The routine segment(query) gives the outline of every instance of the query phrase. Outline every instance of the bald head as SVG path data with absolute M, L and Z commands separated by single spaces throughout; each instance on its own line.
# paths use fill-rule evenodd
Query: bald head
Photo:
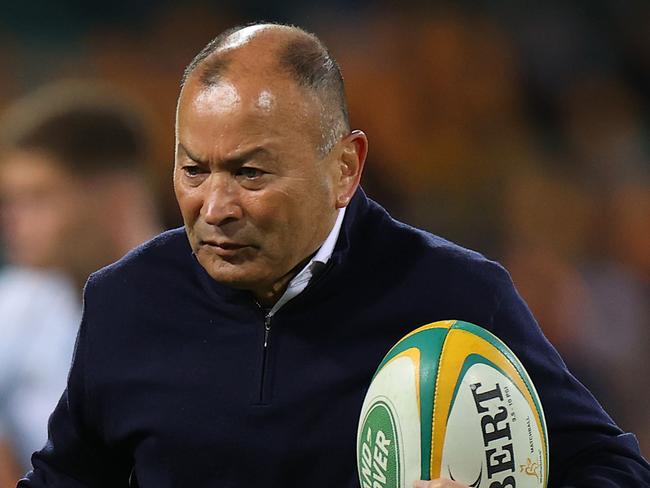
M 321 41 L 314 35 L 297 27 L 278 24 L 255 24 L 243 27 L 235 27 L 220 34 L 201 50 L 183 72 L 182 87 L 190 77 L 198 77 L 199 82 L 207 87 L 219 84 L 226 76 L 241 75 L 263 78 L 287 77 L 299 87 L 315 97 L 319 105 L 320 119 L 319 123 L 321 135 L 317 150 L 323 155 L 328 153 L 338 140 L 350 131 L 349 119 L 342 75 L 337 64 Z

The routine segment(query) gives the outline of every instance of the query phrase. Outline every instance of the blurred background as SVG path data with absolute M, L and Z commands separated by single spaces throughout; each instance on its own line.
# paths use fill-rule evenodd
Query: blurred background
M 400 3 L 399 8 L 382 1 L 270 2 L 241 0 L 237 2 L 122 0 L 86 2 L 33 0 L 29 2 L 0 1 L 0 110 L 11 107 L 15 100 L 50 82 L 73 78 L 111 84 L 140 116 L 149 142 L 139 155 L 147 181 L 147 197 L 158 212 L 147 216 L 147 230 L 181 225 L 171 186 L 174 111 L 181 73 L 196 52 L 224 28 L 258 19 L 295 23 L 320 35 L 340 63 L 346 82 L 353 126 L 367 131 L 371 145 L 363 187 L 397 218 L 439 234 L 505 263 L 545 332 L 581 381 L 588 385 L 622 428 L 636 432 L 646 456 L 650 456 L 650 189 L 650 2 L 610 0 L 522 2 L 499 0 Z M 0 470 L 11 461 L 21 469 L 25 468 L 19 440 L 7 420 L 0 448 Z M 0 342 L 15 344 L 0 350 L 0 366 L 7 363 L 12 351 L 35 333 L 11 331 L 0 305 Z M 71 316 L 78 307 L 78 293 L 66 303 Z M 5 268 L 15 265 L 5 243 Z M 58 289 L 64 284 L 42 284 L 57 277 L 49 275 L 38 283 Z M 4 381 L 15 386 L 18 372 Z M 96 267 L 111 258 L 97 257 Z M 26 366 L 25 378 L 35 376 Z M 68 288 L 78 290 L 74 278 Z M 146 203 L 139 211 L 150 212 Z

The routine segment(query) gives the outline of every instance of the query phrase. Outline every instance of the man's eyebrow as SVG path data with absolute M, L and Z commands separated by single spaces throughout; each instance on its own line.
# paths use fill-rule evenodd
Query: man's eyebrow
M 239 153 L 236 153 L 224 159 L 223 164 L 241 164 L 258 156 L 265 156 L 274 159 L 273 154 L 266 147 L 262 146 L 257 146 Z
M 272 158 L 270 159 L 275 159 L 270 150 L 263 146 L 256 146 L 252 148 L 239 153 L 235 153 L 221 161 L 221 164 L 230 165 L 236 165 L 241 164 L 257 156 L 264 156 Z M 182 151 L 193 161 L 200 164 L 209 164 L 208 162 L 203 160 L 195 155 L 191 154 L 183 144 L 179 142 L 178 147 L 179 152 Z
M 194 162 L 201 164 L 206 164 L 208 163 L 200 158 L 199 158 L 194 155 L 181 143 L 179 143 L 177 152 L 181 151 L 185 153 L 189 159 L 190 159 Z

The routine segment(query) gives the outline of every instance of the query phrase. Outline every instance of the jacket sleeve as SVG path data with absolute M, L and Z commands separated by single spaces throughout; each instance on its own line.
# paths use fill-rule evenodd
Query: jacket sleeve
M 17 483 L 19 488 L 62 487 L 77 488 L 94 487 L 107 487 L 116 488 L 129 486 L 130 462 L 118 455 L 102 443 L 97 422 L 93 417 L 93 408 L 88 376 L 92 374 L 91 366 L 88 361 L 91 357 L 89 332 L 92 328 L 92 308 L 88 298 L 90 285 L 87 285 L 84 295 L 84 312 L 77 337 L 74 354 L 66 388 L 48 422 L 48 441 L 43 449 L 33 454 L 32 459 L 33 470 Z
M 633 434 L 622 432 L 587 389 L 571 374 L 557 352 L 544 336 L 528 308 L 517 292 L 507 272 L 499 266 L 498 308 L 493 317 L 493 331 L 505 341 L 520 359 L 531 377 L 540 397 L 545 414 L 549 437 L 549 487 L 576 488 L 637 488 L 650 485 L 650 465 L 641 455 L 638 443 Z

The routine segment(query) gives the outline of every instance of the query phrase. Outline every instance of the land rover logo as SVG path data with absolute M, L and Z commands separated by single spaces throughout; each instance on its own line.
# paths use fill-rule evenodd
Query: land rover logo
M 398 441 L 394 417 L 388 404 L 382 401 L 377 401 L 370 408 L 362 424 L 362 440 L 358 448 L 358 455 L 360 470 L 360 481 L 363 488 L 399 488 L 401 471 Z

